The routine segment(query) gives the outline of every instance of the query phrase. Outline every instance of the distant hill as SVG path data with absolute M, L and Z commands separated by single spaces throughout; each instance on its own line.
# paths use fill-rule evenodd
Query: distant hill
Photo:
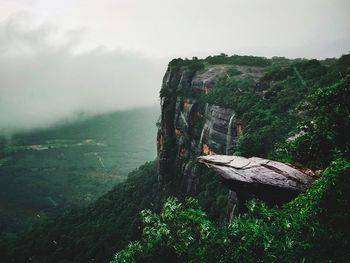
M 0 226 L 1 234 L 14 234 L 25 229 L 33 223 L 41 221 L 45 218 L 62 213 L 74 207 L 82 207 L 94 201 L 109 190 L 118 182 L 123 181 L 128 173 L 147 161 L 154 160 L 156 153 L 156 122 L 159 115 L 159 109 L 154 107 L 103 114 L 66 124 L 59 125 L 55 127 L 15 135 L 3 148 L 0 157 Z

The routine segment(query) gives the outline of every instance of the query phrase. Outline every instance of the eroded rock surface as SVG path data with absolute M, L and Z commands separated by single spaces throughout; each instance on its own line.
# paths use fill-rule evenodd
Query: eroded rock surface
M 303 192 L 309 188 L 315 179 L 314 174 L 311 170 L 300 170 L 286 164 L 279 162 L 256 157 L 246 158 L 238 156 L 220 155 L 209 155 L 207 156 L 202 156 L 198 157 L 199 162 L 203 163 L 209 168 L 214 170 L 226 180 L 233 181 L 237 181 L 252 184 L 261 184 L 281 188 L 283 188 L 299 192 Z
M 227 72 L 231 69 L 240 70 L 240 74 L 232 77 L 238 80 L 249 77 L 257 83 L 265 71 L 263 68 L 257 67 L 228 65 L 206 65 L 204 68 L 192 74 L 186 67 L 182 68 L 169 66 L 163 80 L 161 95 L 162 99 L 161 101 L 162 113 L 159 125 L 158 136 L 157 140 L 159 164 L 158 170 L 159 176 L 159 180 L 162 185 L 176 176 L 183 175 L 183 187 L 188 194 L 195 193 L 198 175 L 193 169 L 193 163 L 199 155 L 206 154 L 229 154 L 242 128 L 240 122 L 236 117 L 234 110 L 204 103 L 201 98 L 207 94 L 213 89 L 220 78 L 228 77 Z
M 164 193 L 168 189 L 175 189 L 179 192 L 188 195 L 196 195 L 199 185 L 200 171 L 197 167 L 197 157 L 201 155 L 224 154 L 230 154 L 237 139 L 242 132 L 243 127 L 234 110 L 206 103 L 203 99 L 216 85 L 221 78 L 232 78 L 238 80 L 248 79 L 252 80 L 252 87 L 256 88 L 270 83 L 259 83 L 266 69 L 262 67 L 230 65 L 212 65 L 206 64 L 204 68 L 193 72 L 187 67 L 169 65 L 163 80 L 161 92 L 161 100 L 162 114 L 159 122 L 157 138 L 158 161 L 158 178 L 160 186 Z M 228 212 L 227 217 L 231 220 L 240 209 L 238 204 L 244 204 L 245 196 L 249 197 L 246 190 L 240 191 L 244 186 L 228 192 Z M 229 76 L 230 70 L 236 70 L 239 74 Z M 176 180 L 176 187 L 169 187 L 169 185 Z

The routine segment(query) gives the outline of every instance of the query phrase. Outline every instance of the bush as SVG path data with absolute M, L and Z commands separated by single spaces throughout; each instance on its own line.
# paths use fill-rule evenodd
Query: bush
M 174 198 L 169 198 L 164 205 L 160 215 L 146 210 L 141 213 L 144 228 L 142 237 L 140 241 L 130 243 L 125 249 L 117 253 L 113 263 L 150 262 L 346 262 L 350 255 L 350 231 L 348 227 L 350 206 L 350 162 L 340 158 L 332 164 L 305 194 L 301 195 L 280 209 L 276 208 L 269 209 L 265 204 L 256 200 L 250 201 L 248 205 L 249 210 L 248 214 L 238 217 L 229 224 L 219 226 L 211 222 L 195 200 L 190 198 L 181 204 Z
M 208 103 L 234 109 L 243 127 L 243 133 L 238 139 L 233 149 L 234 154 L 246 156 L 257 156 L 295 162 L 314 167 L 326 167 L 332 159 L 342 156 L 349 156 L 350 111 L 350 94 L 349 81 L 350 77 L 345 74 L 345 68 L 350 66 L 347 54 L 338 60 L 330 62 L 327 67 L 316 60 L 303 60 L 285 63 L 283 67 L 274 65 L 267 68 L 266 73 L 257 87 L 251 78 L 238 79 L 225 77 L 220 80 L 204 99 Z M 291 143 L 285 143 L 287 139 L 296 134 L 305 134 Z M 227 60 L 228 56 L 220 55 L 221 60 Z
M 309 166 L 320 167 L 324 167 L 328 165 L 332 159 L 341 156 L 349 156 L 350 152 L 350 73 L 343 78 L 339 80 L 334 84 L 327 87 L 319 87 L 307 98 L 306 102 L 301 109 L 304 111 L 305 120 L 299 126 L 299 130 L 295 131 L 301 135 L 294 140 L 284 145 L 281 150 L 284 155 L 288 155 L 293 162 L 298 162 Z
M 240 56 L 238 55 L 228 56 L 225 54 L 219 54 L 221 55 L 213 56 L 209 56 L 204 60 L 210 64 L 223 64 L 242 65 L 251 66 L 264 67 L 268 66 L 272 64 L 271 60 L 268 59 L 264 57 L 250 56 Z
M 130 173 L 127 180 L 119 184 L 112 190 L 100 198 L 92 205 L 86 208 L 72 211 L 40 225 L 34 226 L 32 230 L 27 233 L 17 240 L 11 242 L 7 242 L 7 249 L 2 252 L 0 248 L 0 253 L 8 252 L 9 256 L 1 255 L 3 262 L 27 262 L 29 257 L 35 262 L 108 262 L 112 257 L 116 249 L 124 247 L 129 241 L 139 238 L 141 234 L 139 228 L 141 222 L 138 215 L 141 210 L 151 207 L 156 210 L 160 208 L 158 191 L 157 174 L 156 172 L 157 166 L 155 161 L 147 163 Z

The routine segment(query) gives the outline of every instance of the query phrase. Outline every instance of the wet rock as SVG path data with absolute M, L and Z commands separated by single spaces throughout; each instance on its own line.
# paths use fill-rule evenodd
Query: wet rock
M 164 185 L 175 177 L 182 178 L 182 188 L 180 191 L 193 194 L 197 191 L 198 180 L 199 176 L 195 170 L 195 166 L 189 163 L 196 162 L 197 157 L 202 154 L 228 154 L 235 143 L 236 139 L 242 128 L 239 122 L 236 118 L 234 110 L 204 103 L 202 98 L 213 89 L 220 78 L 235 78 L 238 80 L 248 77 L 257 82 L 263 74 L 264 69 L 257 67 L 230 65 L 207 65 L 202 69 L 196 72 L 192 72 L 186 67 L 169 65 L 166 73 L 164 77 L 161 92 L 161 103 L 162 111 L 157 138 L 159 183 Z M 238 70 L 241 74 L 229 76 L 232 69 Z
M 231 117 L 236 113 L 231 109 L 228 109 L 217 106 L 209 106 L 207 120 L 205 124 L 208 130 L 208 138 L 206 143 L 211 150 L 216 153 L 226 153 L 227 139 L 228 134 L 229 136 L 229 126 Z M 231 134 L 230 136 L 232 136 L 232 132 Z

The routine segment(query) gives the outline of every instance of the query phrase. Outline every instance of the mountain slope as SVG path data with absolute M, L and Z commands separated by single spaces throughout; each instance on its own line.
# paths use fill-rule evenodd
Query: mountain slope
M 196 162 L 198 155 L 218 153 L 223 154 L 237 153 L 247 156 L 255 155 L 313 165 L 316 168 L 323 168 L 330 163 L 330 159 L 315 160 L 309 147 L 303 148 L 305 136 L 313 135 L 312 131 L 300 132 L 300 128 L 305 128 L 303 122 L 312 120 L 315 116 L 303 106 L 312 104 L 309 98 L 320 91 L 333 87 L 347 98 L 347 83 L 345 79 L 350 62 L 349 54 L 340 58 L 321 61 L 300 59 L 294 60 L 279 58 L 268 59 L 259 57 L 218 55 L 201 60 L 197 59 L 189 60 L 176 59 L 169 63 L 160 94 L 162 110 L 157 139 L 158 158 L 155 163 L 144 166 L 130 175 L 129 179 L 101 198 L 93 206 L 67 214 L 47 224 L 37 227 L 21 238 L 9 243 L 2 251 L 17 263 L 30 259 L 35 262 L 108 262 L 113 257 L 113 246 L 116 253 L 130 240 L 140 237 L 140 221 L 139 212 L 146 207 L 157 211 L 166 197 L 173 195 L 182 200 L 187 196 L 194 196 L 199 200 L 199 204 L 214 222 L 222 224 L 225 220 L 226 213 L 231 214 L 234 195 L 225 188 L 214 174 Z M 332 159 L 340 155 L 347 156 L 348 138 L 342 144 L 346 146 L 344 151 L 335 151 L 336 146 L 319 152 L 328 156 Z M 348 129 L 348 116 L 341 111 L 337 111 L 338 116 Z M 168 255 L 165 249 L 165 257 L 168 262 L 171 258 L 173 251 Z M 299 158 L 296 153 L 302 153 L 308 158 Z M 337 92 L 329 93 L 332 101 Z M 330 142 L 340 137 L 332 136 Z M 156 251 L 157 256 L 163 251 Z M 298 140 L 303 144 L 298 146 Z M 252 217 L 252 222 L 257 219 Z
M 25 229 L 33 223 L 40 222 L 46 218 L 58 215 L 75 207 L 86 206 L 111 189 L 113 185 L 124 180 L 129 172 L 145 162 L 153 160 L 156 154 L 155 140 L 156 122 L 159 112 L 157 108 L 140 109 L 104 114 L 79 120 L 47 129 L 38 130 L 14 135 L 7 144 L 0 159 L 0 225 L 2 234 L 17 233 Z

